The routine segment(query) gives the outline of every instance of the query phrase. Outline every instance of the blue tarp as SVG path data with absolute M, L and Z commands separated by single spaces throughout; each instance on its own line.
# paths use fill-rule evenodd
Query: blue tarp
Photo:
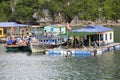
M 113 30 L 114 29 L 102 26 L 86 26 L 86 27 L 74 30 L 71 31 L 74 32 L 104 32 Z
M 0 27 L 26 27 L 30 25 L 23 24 L 19 24 L 15 22 L 0 22 Z

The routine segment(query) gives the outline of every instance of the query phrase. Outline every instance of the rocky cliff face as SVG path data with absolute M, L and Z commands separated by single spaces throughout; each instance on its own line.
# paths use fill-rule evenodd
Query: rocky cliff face
M 54 23 L 58 22 L 61 23 L 65 21 L 63 16 L 62 13 L 57 13 L 53 16 L 51 15 L 48 9 L 43 9 L 43 11 L 44 17 L 40 16 L 38 12 L 36 12 L 33 14 L 33 18 L 37 19 L 36 20 L 36 22 L 41 23 L 39 24 L 44 23 L 46 23 L 44 24 L 49 23 Z

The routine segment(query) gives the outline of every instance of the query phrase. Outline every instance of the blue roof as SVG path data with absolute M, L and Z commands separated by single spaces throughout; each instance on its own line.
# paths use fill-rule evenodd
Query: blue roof
M 23 24 L 19 24 L 15 22 L 0 22 L 0 27 L 26 27 L 30 25 Z
M 72 30 L 72 32 L 104 32 L 113 30 L 114 29 L 102 26 L 86 26 L 86 27 L 75 30 Z

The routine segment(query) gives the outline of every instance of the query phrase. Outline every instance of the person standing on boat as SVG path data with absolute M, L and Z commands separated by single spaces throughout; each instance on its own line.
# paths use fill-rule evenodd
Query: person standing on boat
M 16 45 L 17 43 L 17 41 L 16 37 L 13 37 L 13 41 L 12 45 Z

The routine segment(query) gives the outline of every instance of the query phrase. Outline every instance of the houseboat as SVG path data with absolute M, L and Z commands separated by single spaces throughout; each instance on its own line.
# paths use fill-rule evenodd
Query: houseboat
M 44 49 L 48 49 L 58 47 L 61 45 L 65 45 L 66 43 L 66 41 L 68 37 L 66 36 L 63 37 L 58 34 L 66 33 L 66 29 L 65 25 L 59 24 L 53 24 L 55 25 L 50 25 L 42 27 L 40 28 L 43 30 L 39 30 L 42 32 L 38 35 L 33 35 L 35 36 L 32 36 L 36 38 L 31 38 L 34 40 L 30 42 L 30 48 L 33 54 L 34 53 L 42 53 L 46 50 Z
M 98 26 L 86 26 L 86 27 L 74 30 L 70 30 L 72 31 L 67 34 L 68 35 L 74 38 L 72 40 L 73 44 L 70 45 L 70 47 L 58 49 L 46 49 L 45 53 L 47 54 L 54 55 L 64 55 L 79 56 L 84 56 L 99 55 L 105 52 L 117 49 L 120 49 L 120 43 L 115 43 L 114 40 L 114 30 L 111 28 L 106 27 L 97 25 Z M 79 44 L 80 42 L 80 46 Z
M 38 38 L 40 39 L 35 38 L 31 38 L 33 39 L 29 42 L 29 46 L 32 53 L 42 53 L 46 50 L 44 49 L 50 49 L 57 48 L 64 45 L 64 46 L 67 45 L 67 37 L 54 36 L 50 37 L 45 36 L 41 36 L 41 37 Z
M 13 46 L 11 41 L 11 43 L 12 44 L 8 44 L 6 43 L 12 39 L 13 35 L 14 36 L 17 38 L 23 38 L 23 34 L 25 36 L 27 32 L 27 30 L 29 26 L 30 25 L 24 24 L 19 24 L 15 22 L 0 22 L 0 38 L 1 42 L 6 42 L 5 46 L 8 52 L 9 51 L 16 51 L 20 49 L 22 49 L 22 47 L 22 46 L 17 44 L 17 45 L 14 44 Z M 24 50 L 26 48 L 23 49 Z M 25 47 L 24 45 L 23 48 L 24 46 Z

